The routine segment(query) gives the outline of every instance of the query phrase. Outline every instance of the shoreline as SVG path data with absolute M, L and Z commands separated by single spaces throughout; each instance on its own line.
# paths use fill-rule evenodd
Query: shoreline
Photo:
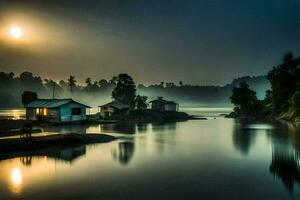
M 0 153 L 1 151 L 0 158 L 8 154 L 20 153 L 36 151 L 45 149 L 63 147 L 68 147 L 76 145 L 82 145 L 106 143 L 119 139 L 118 137 L 113 136 L 105 134 L 84 134 L 71 133 L 67 134 L 58 134 L 46 136 L 31 137 L 25 138 L 0 139 Z

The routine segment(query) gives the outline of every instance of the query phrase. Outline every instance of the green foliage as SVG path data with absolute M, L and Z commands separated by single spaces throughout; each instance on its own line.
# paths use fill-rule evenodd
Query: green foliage
M 248 84 L 245 82 L 241 82 L 239 85 L 239 87 L 234 87 L 232 92 L 232 96 L 230 97 L 231 101 L 235 106 L 234 110 L 237 115 L 248 115 L 254 112 L 259 106 L 259 102 L 254 91 L 250 89 Z
M 148 104 L 147 102 L 147 98 L 148 97 L 144 96 L 137 95 L 135 101 L 137 110 L 143 110 L 147 109 Z
M 300 113 L 300 91 L 298 91 L 293 95 L 292 100 L 292 107 L 295 111 L 298 116 Z
M 251 90 L 246 82 L 241 82 L 239 87 L 234 87 L 232 92 L 231 101 L 235 106 L 234 111 L 231 115 L 237 117 L 245 116 L 270 115 L 272 114 L 276 116 L 284 119 L 291 120 L 297 118 L 300 114 L 300 58 L 294 58 L 293 53 L 289 53 L 284 56 L 282 64 L 274 68 L 269 72 L 267 77 L 271 84 L 271 90 L 267 90 L 265 98 L 263 101 L 259 101 L 256 96 L 255 92 Z
M 24 91 L 22 95 L 22 104 L 25 105 L 26 105 L 39 98 L 38 97 L 38 96 L 36 92 L 28 91 Z
M 300 60 L 299 58 L 295 59 L 292 53 L 288 53 L 290 54 L 285 55 L 283 60 L 283 64 L 273 68 L 268 74 L 268 78 L 271 84 L 272 92 L 272 105 L 273 113 L 275 114 L 279 114 L 287 110 L 290 106 L 289 101 L 298 88 L 299 87 L 300 79 Z
M 293 119 L 299 116 L 300 116 L 300 91 L 297 91 L 292 97 L 290 102 L 291 104 L 290 108 L 289 108 L 288 112 L 287 112 L 283 114 L 283 118 L 289 119 L 287 120 Z
M 136 86 L 133 80 L 129 75 L 124 73 L 125 74 L 119 74 L 115 81 L 116 82 L 116 86 L 113 91 L 112 94 L 112 98 L 119 101 L 123 103 L 131 106 L 131 108 L 134 108 L 136 93 Z

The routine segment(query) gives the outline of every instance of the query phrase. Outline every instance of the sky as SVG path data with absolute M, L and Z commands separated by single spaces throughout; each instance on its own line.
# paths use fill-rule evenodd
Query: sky
M 65 79 L 73 74 L 79 82 L 83 82 L 88 76 L 94 80 L 107 79 L 124 72 L 132 76 L 137 83 L 177 82 L 182 81 L 187 84 L 208 85 L 222 85 L 230 82 L 235 78 L 247 75 L 264 75 L 274 66 L 280 63 L 284 54 L 292 50 L 296 56 L 300 54 L 300 0 L 163 0 L 56 0 L 0 0 L 0 71 L 11 71 L 17 74 L 24 71 L 30 71 L 38 75 L 56 80 Z M 22 29 L 23 37 L 17 40 L 10 37 L 8 31 L 11 26 L 17 26 Z

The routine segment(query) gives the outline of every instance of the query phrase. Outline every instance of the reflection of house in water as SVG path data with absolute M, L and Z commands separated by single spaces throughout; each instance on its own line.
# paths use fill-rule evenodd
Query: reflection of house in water
M 133 156 L 135 147 L 133 142 L 126 141 L 118 144 L 117 148 L 112 152 L 113 157 L 122 164 L 126 164 L 129 163 Z
M 74 124 L 70 125 L 63 125 L 45 126 L 40 128 L 44 131 L 42 132 L 55 133 L 75 133 L 86 134 L 87 130 L 89 127 L 89 125 L 79 124 Z
M 101 127 L 101 131 L 109 133 L 115 133 L 130 134 L 134 134 L 136 133 L 135 126 L 137 126 L 133 123 L 125 123 L 119 122 L 121 123 L 107 124 L 103 124 L 99 127 Z

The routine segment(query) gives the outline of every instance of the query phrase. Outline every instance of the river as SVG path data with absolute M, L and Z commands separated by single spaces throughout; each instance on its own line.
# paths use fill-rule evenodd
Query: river
M 300 199 L 300 132 L 292 126 L 286 126 L 278 124 L 258 123 L 245 124 L 219 116 L 225 111 L 193 109 L 186 109 L 191 113 L 209 116 L 208 120 L 194 120 L 176 123 L 124 125 L 70 126 L 54 127 L 43 131 L 48 132 L 68 132 L 73 130 L 83 133 L 104 133 L 127 136 L 123 139 L 105 144 L 82 146 L 77 146 L 73 148 L 61 149 L 46 156 L 24 156 L 0 161 L 0 199 L 50 200 L 59 199 L 179 199 L 279 199 Z

